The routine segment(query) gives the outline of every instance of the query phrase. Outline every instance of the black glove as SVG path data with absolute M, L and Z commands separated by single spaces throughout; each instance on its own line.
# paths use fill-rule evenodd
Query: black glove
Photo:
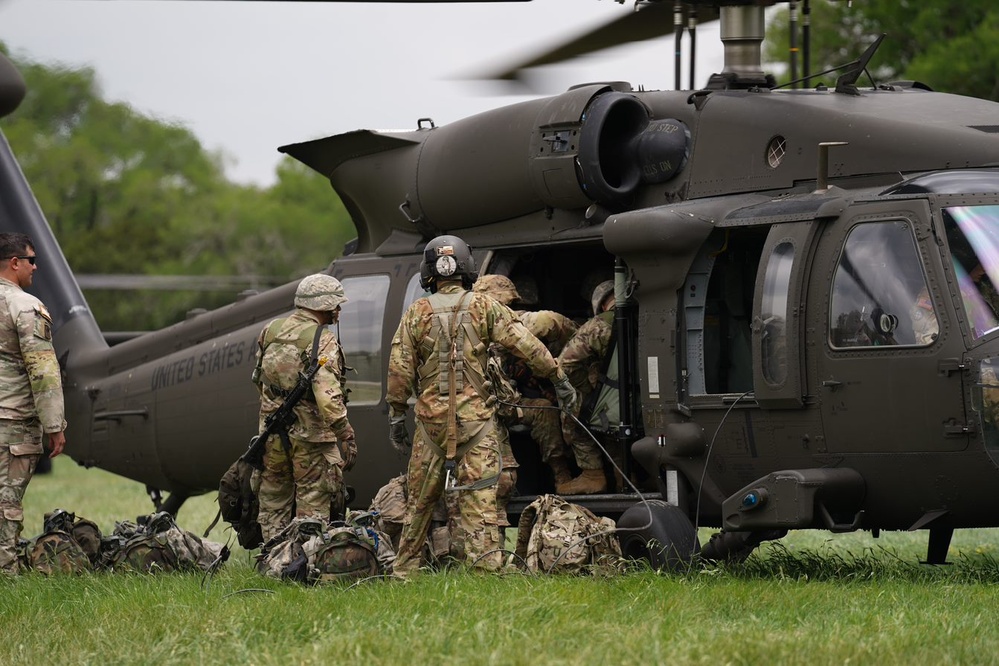
M 578 403 L 578 395 L 567 376 L 560 372 L 560 376 L 553 382 L 557 397 L 560 409 L 573 414 Z
M 394 448 L 401 453 L 407 454 L 411 446 L 411 441 L 407 430 L 405 416 L 390 417 L 389 438 Z
M 341 456 L 344 462 L 343 469 L 344 471 L 348 471 L 352 469 L 355 463 L 357 454 L 357 448 L 355 440 L 353 438 L 341 441 Z

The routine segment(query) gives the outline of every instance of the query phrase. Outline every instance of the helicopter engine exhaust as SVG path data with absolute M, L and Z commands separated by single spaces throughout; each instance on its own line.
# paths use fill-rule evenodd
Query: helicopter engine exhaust
M 415 231 L 427 238 L 442 230 L 454 231 L 513 219 L 546 209 L 579 210 L 597 203 L 611 210 L 623 210 L 643 184 L 666 182 L 682 171 L 688 160 L 691 141 L 689 129 L 677 119 L 654 119 L 649 108 L 631 93 L 629 84 L 616 83 L 581 86 L 555 97 L 525 102 L 461 120 L 441 127 L 405 132 L 354 132 L 280 148 L 285 152 L 326 176 L 342 195 L 358 229 L 385 228 L 385 233 L 361 240 L 362 252 L 368 244 L 373 250 L 392 228 Z M 347 198 L 343 193 L 359 191 L 362 182 L 379 182 L 378 196 Z
M 677 174 L 686 163 L 690 132 L 677 120 L 653 120 L 647 107 L 632 94 L 591 87 L 573 90 L 535 105 L 505 110 L 511 116 L 496 119 L 497 132 L 484 136 L 481 121 L 461 122 L 433 130 L 427 138 L 417 167 L 418 205 L 431 224 L 444 229 L 491 223 L 549 207 L 568 209 L 583 208 L 595 202 L 612 209 L 623 207 L 643 183 L 663 183 Z M 454 182 L 469 182 L 467 174 L 477 172 L 486 175 L 456 198 Z M 528 169 L 503 167 L 507 165 L 524 164 L 524 142 L 517 137 L 530 136 L 526 153 Z M 495 178 L 498 173 L 521 174 L 526 177 Z M 476 210 L 471 220 L 468 211 Z

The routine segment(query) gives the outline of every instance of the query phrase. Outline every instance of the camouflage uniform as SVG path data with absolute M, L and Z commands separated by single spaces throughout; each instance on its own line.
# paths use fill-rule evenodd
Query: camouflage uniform
M 566 344 L 558 358 L 559 365 L 567 375 L 580 397 L 579 403 L 582 405 L 598 384 L 606 357 L 612 352 L 611 345 L 613 329 L 614 311 L 609 310 L 592 318 L 581 326 L 574 337 Z M 573 419 L 563 418 L 563 436 L 574 452 L 578 466 L 583 470 L 602 469 L 602 459 L 600 451 L 588 436 Z M 574 414 L 579 417 L 579 408 Z
M 316 517 L 328 521 L 332 518 L 331 503 L 339 514 L 343 487 L 342 467 L 346 463 L 340 446 L 353 446 L 354 432 L 347 418 L 343 354 L 335 335 L 324 325 L 317 353 L 330 359 L 317 372 L 312 383 L 312 393 L 301 400 L 294 408 L 296 419 L 288 434 L 291 450 L 287 452 L 281 437 L 270 437 L 265 446 L 263 471 L 259 475 L 259 521 L 265 542 L 291 523 L 293 506 L 295 517 Z M 299 308 L 287 319 L 274 321 L 264 328 L 258 339 L 257 364 L 254 380 L 261 394 L 260 429 L 264 428 L 264 420 L 281 405 L 285 396 L 296 384 L 300 372 L 309 364 L 314 333 L 321 322 L 313 312 Z
M 524 362 L 493 344 L 490 349 L 499 357 L 504 377 L 515 384 L 516 396 L 511 400 L 519 406 L 514 410 L 500 410 L 505 425 L 523 424 L 529 428 L 531 437 L 539 446 L 542 458 L 555 471 L 557 483 L 565 481 L 570 473 L 566 461 L 566 447 L 563 439 L 556 397 L 551 383 L 540 379 L 531 372 Z M 553 311 L 519 311 L 515 312 L 527 329 L 545 344 L 553 356 L 557 355 L 577 330 L 576 324 L 566 316 Z M 516 483 L 516 470 L 519 466 L 513 454 L 508 433 L 504 428 L 501 434 L 503 471 L 497 492 L 501 510 L 501 526 L 508 526 L 505 509 Z M 506 305 L 522 300 L 517 287 L 508 277 L 497 274 L 481 275 L 474 284 L 474 291 L 487 294 Z
M 562 481 L 562 475 L 569 473 L 565 463 L 567 450 L 560 423 L 560 413 L 556 407 L 557 403 L 551 383 L 540 379 L 528 370 L 522 361 L 509 354 L 504 354 L 504 370 L 514 383 L 520 395 L 519 404 L 514 421 L 529 427 L 531 437 L 539 446 L 542 460 L 556 470 L 557 481 Z M 554 311 L 518 312 L 516 312 L 528 330 L 543 342 L 553 355 L 557 355 L 576 331 L 576 325 L 571 319 Z M 508 465 L 504 456 L 504 469 Z M 511 459 L 513 450 L 508 448 Z
M 395 572 L 405 577 L 419 567 L 422 547 L 428 533 L 432 512 L 445 487 L 444 450 L 448 433 L 449 381 L 453 381 L 457 424 L 456 445 L 468 449 L 456 457 L 456 484 L 460 487 L 499 476 L 501 447 L 494 425 L 495 401 L 474 385 L 484 378 L 487 345 L 496 343 L 525 359 L 532 371 L 541 377 L 552 378 L 558 373 L 557 365 L 545 346 L 527 330 L 510 309 L 490 297 L 466 291 L 459 281 L 441 280 L 435 295 L 417 300 L 406 312 L 393 339 L 389 363 L 387 398 L 392 420 L 405 416 L 410 395 L 417 395 L 415 410 L 417 423 L 408 470 L 409 497 Z M 467 560 L 477 567 L 494 570 L 501 566 L 496 489 L 495 485 L 456 491 Z M 435 327 L 449 325 L 456 308 L 464 311 L 451 349 L 457 349 L 459 338 L 461 371 L 451 378 L 447 350 L 437 348 L 451 336 Z M 434 313 L 435 302 L 444 314 Z
M 23 525 L 22 498 L 43 451 L 42 434 L 65 431 L 64 405 L 59 364 L 52 343 L 52 322 L 49 313 L 40 301 L 9 280 L 0 278 L 0 572 L 17 573 L 16 547 Z

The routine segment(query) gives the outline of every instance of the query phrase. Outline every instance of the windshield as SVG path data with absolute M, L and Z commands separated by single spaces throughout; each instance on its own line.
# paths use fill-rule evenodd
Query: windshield
M 943 210 L 944 225 L 952 262 L 958 281 L 964 309 L 972 335 L 976 339 L 999 328 L 999 294 L 994 285 L 999 284 L 999 205 L 949 207 Z

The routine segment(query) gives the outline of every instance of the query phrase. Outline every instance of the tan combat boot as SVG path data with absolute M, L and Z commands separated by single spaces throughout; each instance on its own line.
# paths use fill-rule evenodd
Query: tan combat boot
M 602 469 L 596 469 L 594 470 L 583 470 L 579 476 L 565 484 L 556 487 L 558 495 L 578 495 L 599 493 L 605 491 L 607 487 L 607 483 L 606 478 Z
M 572 480 L 572 474 L 565 459 L 560 456 L 550 458 L 548 462 L 554 474 L 556 488 L 563 486 Z

